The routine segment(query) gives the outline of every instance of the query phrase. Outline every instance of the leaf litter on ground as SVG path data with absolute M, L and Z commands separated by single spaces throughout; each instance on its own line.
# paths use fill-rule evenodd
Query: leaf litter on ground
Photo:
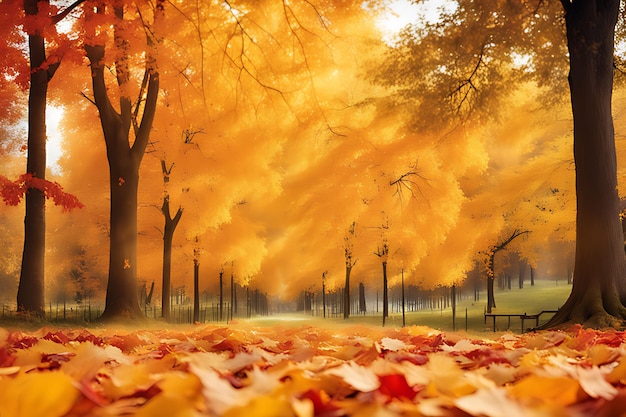
M 488 416 L 612 416 L 626 405 L 626 345 L 624 332 L 591 330 L 576 326 L 564 331 L 545 331 L 520 335 L 507 333 L 491 338 L 460 333 L 444 333 L 425 327 L 413 326 L 404 328 L 287 326 L 258 327 L 243 321 L 227 325 L 200 325 L 180 328 L 131 330 L 111 329 L 42 329 L 28 332 L 0 328 L 0 416 L 28 417 L 45 415 L 62 417 L 131 415 L 142 416 L 238 416 L 245 412 L 246 417 L 379 416 Z

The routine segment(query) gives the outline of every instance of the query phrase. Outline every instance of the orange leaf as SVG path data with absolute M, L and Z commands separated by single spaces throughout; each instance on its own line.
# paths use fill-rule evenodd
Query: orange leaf
M 574 379 L 566 377 L 545 377 L 534 375 L 530 375 L 510 388 L 509 392 L 515 397 L 531 402 L 535 401 L 554 403 L 561 406 L 565 406 L 576 403 L 580 398 L 584 396 L 579 383 Z
M 32 372 L 24 374 L 20 374 L 14 378 L 0 379 L 0 416 L 23 417 L 58 417 L 63 416 L 70 411 L 79 395 L 79 391 L 75 387 L 71 378 L 63 373 L 55 371 L 48 372 Z

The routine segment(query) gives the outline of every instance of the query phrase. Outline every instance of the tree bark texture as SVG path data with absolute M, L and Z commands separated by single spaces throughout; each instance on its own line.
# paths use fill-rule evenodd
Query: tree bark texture
M 17 311 L 32 313 L 41 317 L 44 313 L 45 304 L 44 295 L 45 243 L 45 196 L 42 190 L 29 187 L 25 198 L 24 241 L 20 277 L 17 295 Z M 30 87 L 28 105 L 28 139 L 27 172 L 38 178 L 45 179 L 46 163 L 46 114 L 48 82 L 51 75 L 45 68 L 46 58 L 45 39 L 41 33 L 36 32 L 28 34 L 28 40 L 30 63 Z M 39 10 L 39 3 L 45 4 L 49 1 L 25 0 L 24 8 L 27 15 L 37 15 Z
M 169 196 L 165 196 L 161 210 L 164 216 L 165 221 L 163 238 L 164 242 L 163 247 L 163 259 L 162 282 L 162 316 L 166 321 L 170 321 L 171 309 L 171 296 L 170 292 L 171 286 L 171 263 L 172 251 L 173 235 L 182 215 L 182 208 L 178 209 L 174 217 L 171 216 L 169 202 Z
M 569 81 L 574 125 L 574 157 L 576 169 L 577 212 L 576 223 L 576 246 L 573 287 L 569 298 L 547 326 L 553 327 L 569 323 L 581 323 L 586 326 L 596 327 L 619 326 L 626 313 L 624 306 L 624 280 L 626 276 L 626 263 L 624 255 L 622 230 L 620 225 L 617 186 L 617 167 L 611 104 L 613 81 L 614 32 L 619 10 L 619 0 L 574 0 L 573 2 L 563 1 L 565 16 L 570 63 Z
M 110 189 L 110 241 L 109 270 L 105 308 L 101 318 L 105 320 L 144 318 L 143 312 L 139 306 L 137 293 L 137 194 L 139 179 L 139 168 L 147 145 L 155 114 L 159 88 L 159 75 L 155 68 L 145 67 L 149 76 L 143 112 L 139 125 L 134 119 L 131 98 L 121 95 L 118 114 L 109 98 L 105 82 L 103 61 L 105 49 L 103 45 L 85 45 L 91 69 L 94 101 L 98 109 L 105 141 L 109 165 Z M 122 52 L 121 56 L 115 64 L 118 84 L 122 91 L 128 80 L 129 69 L 124 50 L 127 46 L 127 40 L 118 34 L 116 26 L 115 43 Z M 116 8 L 116 14 L 119 25 L 123 25 L 123 10 Z M 130 127 L 134 128 L 134 141 L 131 146 Z

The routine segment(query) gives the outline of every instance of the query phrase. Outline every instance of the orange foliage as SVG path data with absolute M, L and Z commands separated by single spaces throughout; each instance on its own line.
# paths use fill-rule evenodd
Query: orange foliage
M 118 331 L 106 330 L 66 330 L 25 332 L 0 329 L 0 413 L 15 416 L 63 416 L 129 414 L 143 416 L 160 415 L 167 411 L 179 416 L 230 415 L 271 416 L 369 415 L 379 413 L 389 416 L 411 415 L 442 416 L 513 416 L 609 415 L 623 403 L 626 391 L 623 347 L 626 339 L 623 332 L 590 332 L 577 327 L 568 330 L 520 335 L 506 334 L 494 339 L 470 337 L 466 334 L 442 333 L 423 327 L 408 327 L 403 329 L 290 327 L 283 326 L 259 327 L 237 322 L 229 327 L 208 326 L 183 329 Z M 603 363 L 593 363 L 594 349 L 610 350 L 613 358 Z

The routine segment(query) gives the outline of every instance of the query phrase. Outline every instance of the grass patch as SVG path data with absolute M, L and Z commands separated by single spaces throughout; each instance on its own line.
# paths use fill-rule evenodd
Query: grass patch
M 522 289 L 516 288 L 509 290 L 496 289 L 495 296 L 497 308 L 493 309 L 494 314 L 536 314 L 544 310 L 557 310 L 567 299 L 571 291 L 571 286 L 564 281 L 555 281 L 537 280 L 534 286 L 527 285 Z M 452 308 L 431 310 L 431 309 L 405 313 L 406 325 L 427 326 L 437 330 L 444 331 L 493 332 L 493 325 L 491 319 L 485 324 L 484 317 L 486 306 L 486 292 L 481 292 L 479 301 L 474 301 L 473 296 L 457 303 L 456 326 L 452 326 Z M 278 324 L 285 326 L 323 326 L 331 324 L 336 325 L 351 325 L 382 326 L 382 310 L 364 315 L 352 315 L 348 321 L 339 317 L 325 318 L 304 315 L 288 316 L 278 315 L 249 319 L 260 326 L 270 326 Z M 509 330 L 517 333 L 521 332 L 521 319 L 511 317 L 510 326 L 507 318 L 503 317 L 496 320 L 496 329 L 500 331 Z M 402 313 L 393 311 L 385 322 L 387 327 L 402 327 Z M 551 318 L 551 314 L 545 314 L 541 316 L 540 324 Z M 525 322 L 525 328 L 534 326 L 534 321 L 530 320 Z

